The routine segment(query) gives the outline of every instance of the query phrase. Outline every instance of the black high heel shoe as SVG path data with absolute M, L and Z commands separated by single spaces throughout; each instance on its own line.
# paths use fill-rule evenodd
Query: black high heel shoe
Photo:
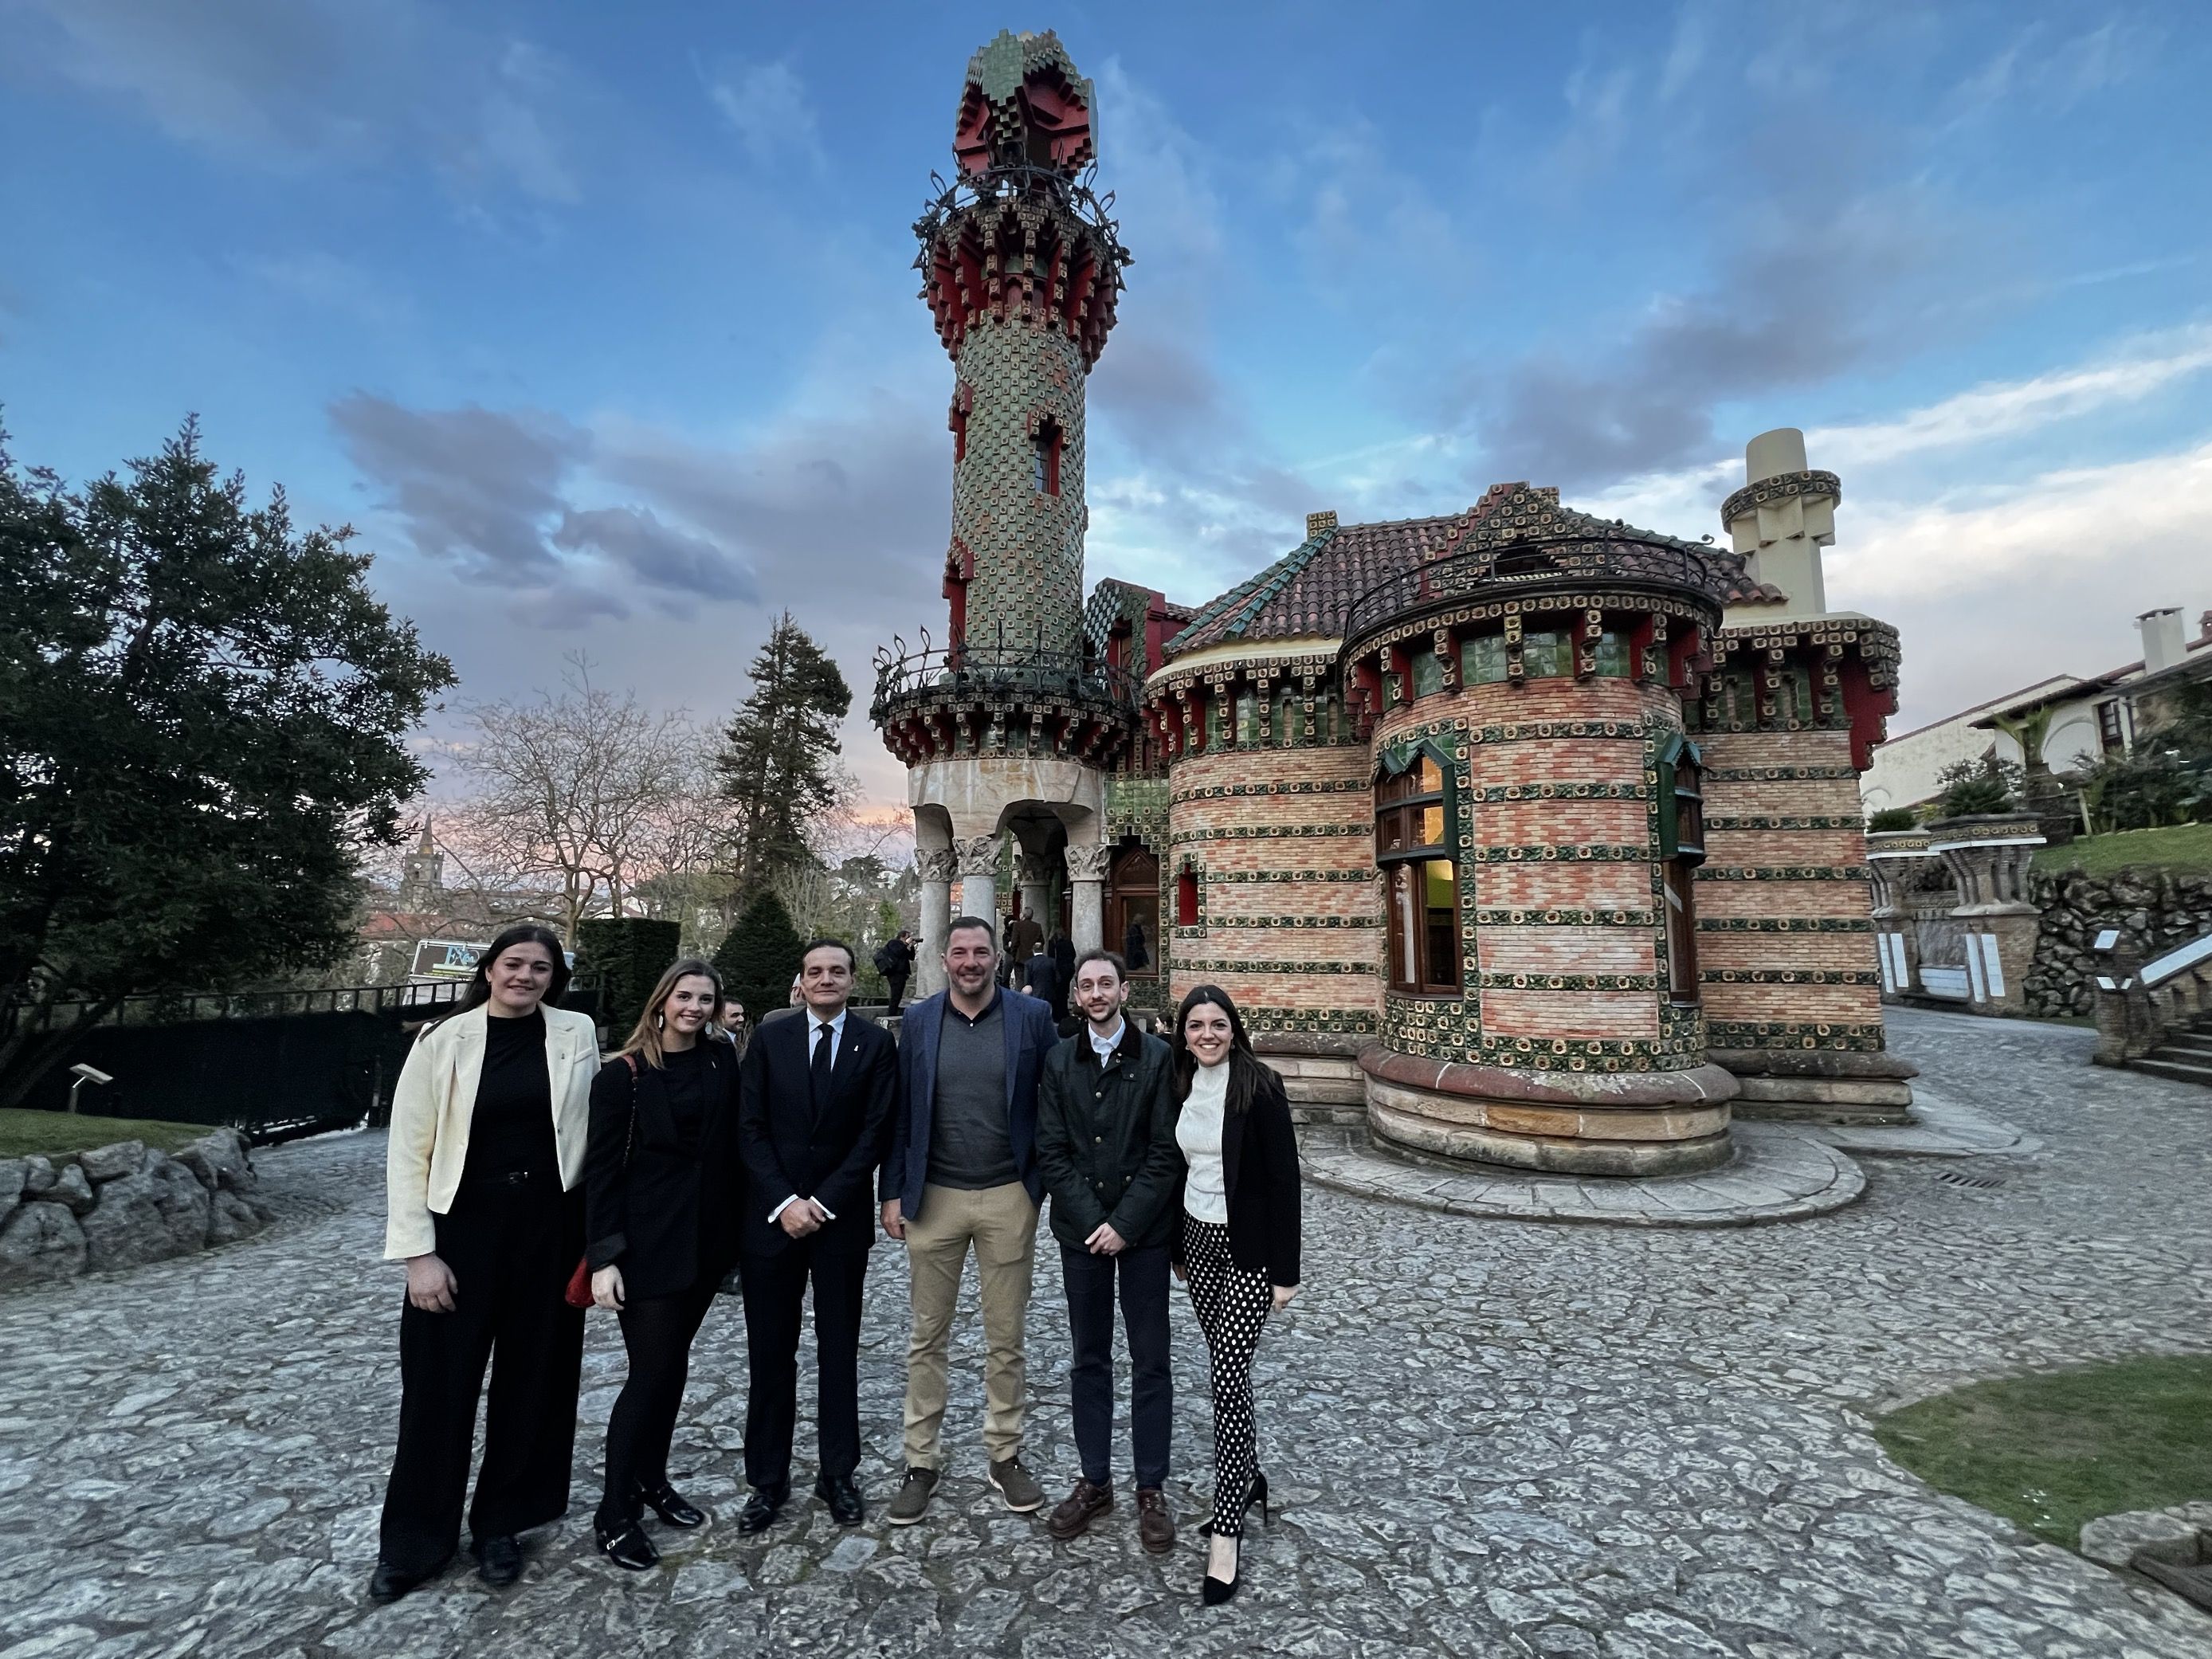
M 1201 1604 L 1210 1607 L 1224 1604 L 1235 1596 L 1241 1587 L 1241 1536 L 1237 1539 L 1237 1565 L 1231 1577 L 1224 1581 L 1215 1577 L 1209 1572 L 1201 1581 Z
M 602 1522 L 595 1522 L 595 1538 L 599 1549 L 620 1567 L 635 1571 L 647 1571 L 658 1565 L 660 1557 L 636 1520 L 629 1520 L 613 1528 Z
M 657 1487 L 640 1489 L 639 1495 L 664 1523 L 683 1528 L 696 1528 L 704 1524 L 708 1516 L 682 1496 L 669 1481 L 664 1480 Z
M 1269 1491 L 1266 1474 L 1262 1472 L 1256 1473 L 1244 1506 L 1246 1514 L 1256 1504 L 1260 1509 L 1263 1525 L 1270 1523 L 1272 1513 L 1268 1499 Z M 1200 1524 L 1199 1530 L 1200 1536 L 1212 1537 L 1213 1529 L 1209 1520 Z

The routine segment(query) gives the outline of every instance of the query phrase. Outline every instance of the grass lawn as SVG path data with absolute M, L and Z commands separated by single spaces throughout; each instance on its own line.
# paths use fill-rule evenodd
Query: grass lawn
M 2077 1547 L 2081 1525 L 2100 1516 L 2212 1498 L 2212 1356 L 2142 1358 L 2087 1368 L 1970 1386 L 1893 1413 L 1875 1423 L 1876 1437 L 1893 1459 L 1937 1488 L 2008 1518 L 2032 1533 L 2069 1548 Z
M 2212 824 L 2187 824 L 2143 830 L 2116 831 L 2079 839 L 2064 846 L 2047 846 L 2035 851 L 2033 870 L 2046 874 L 2075 872 L 2106 878 L 2130 866 L 2160 868 L 2192 873 L 2212 873 Z
M 51 1111 L 0 1109 L 0 1158 L 18 1158 L 36 1154 L 55 1158 L 62 1155 L 133 1139 L 142 1140 L 150 1148 L 167 1152 L 209 1133 L 214 1126 L 76 1115 Z

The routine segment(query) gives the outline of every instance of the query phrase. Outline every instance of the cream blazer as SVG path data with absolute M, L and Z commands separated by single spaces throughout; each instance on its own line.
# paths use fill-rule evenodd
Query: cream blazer
M 420 1035 L 408 1054 L 394 1091 L 387 1150 L 387 1227 L 384 1257 L 400 1260 L 435 1251 L 434 1215 L 449 1212 L 461 1178 L 484 1050 L 489 1015 L 480 1007 L 445 1019 Z M 545 1048 L 562 1189 L 573 1191 L 582 1177 L 591 1085 L 601 1064 L 595 1026 L 586 1014 L 546 1006 Z

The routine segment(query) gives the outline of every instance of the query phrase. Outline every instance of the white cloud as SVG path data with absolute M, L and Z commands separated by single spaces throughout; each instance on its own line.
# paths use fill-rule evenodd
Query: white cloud
M 752 159 L 762 163 L 795 158 L 819 167 L 823 161 L 817 127 L 805 82 L 787 62 L 780 61 L 761 64 L 732 62 L 707 82 L 709 97 L 733 129 Z

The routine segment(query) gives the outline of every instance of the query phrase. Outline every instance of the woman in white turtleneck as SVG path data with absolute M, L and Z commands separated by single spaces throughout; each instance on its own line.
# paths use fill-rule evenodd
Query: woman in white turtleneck
M 1299 1284 L 1301 1198 L 1297 1148 L 1285 1093 L 1278 1076 L 1255 1056 L 1234 1003 L 1220 988 L 1204 984 L 1189 992 L 1180 1006 L 1174 1036 L 1175 1086 L 1181 1107 L 1176 1138 L 1188 1162 L 1182 1223 L 1173 1244 L 1176 1271 L 1186 1282 L 1209 1349 L 1215 1408 L 1216 1478 L 1207 1573 L 1201 1590 L 1205 1605 L 1224 1603 L 1239 1588 L 1239 1547 L 1244 1513 L 1255 1502 L 1267 1519 L 1267 1480 L 1258 1468 L 1250 1385 L 1251 1361 L 1267 1314 L 1288 1305 Z

